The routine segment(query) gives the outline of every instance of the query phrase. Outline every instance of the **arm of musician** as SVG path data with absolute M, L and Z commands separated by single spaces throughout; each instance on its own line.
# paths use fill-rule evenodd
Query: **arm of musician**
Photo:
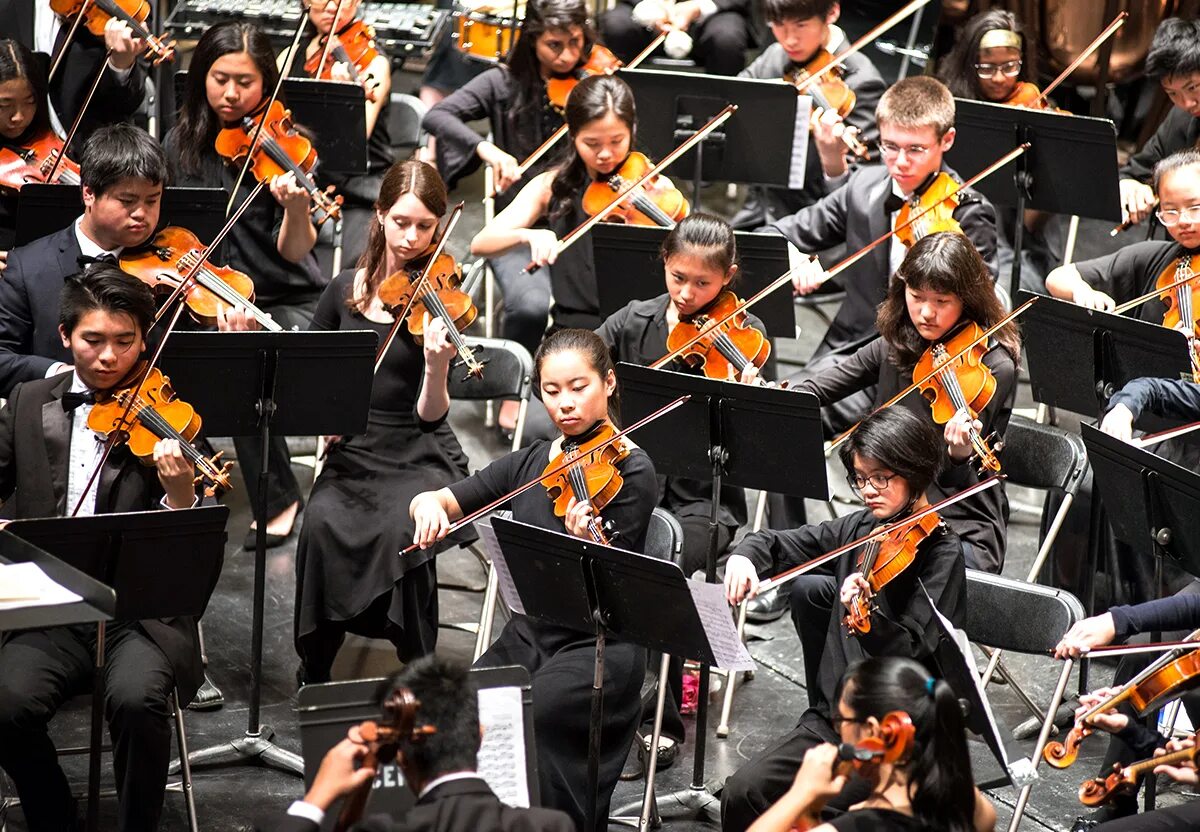
M 1194 760 L 1181 761 L 1178 765 L 1162 765 L 1155 767 L 1153 773 L 1167 775 L 1177 782 L 1194 786 L 1200 784 L 1200 777 Z M 1153 756 L 1158 757 L 1170 753 L 1196 747 L 1195 736 L 1188 736 L 1170 740 L 1164 748 L 1156 749 Z
M 548 212 L 553 171 L 548 171 L 539 175 L 522 188 L 514 200 L 477 234 L 470 243 L 472 255 L 487 257 L 504 252 L 518 245 L 530 245 L 533 262 L 542 265 L 553 262 L 557 255 L 557 237 L 549 229 L 537 229 L 531 227 Z
M 374 100 L 366 100 L 366 137 L 370 139 L 384 107 L 390 99 L 391 89 L 391 66 L 389 58 L 380 53 L 368 66 L 364 74 L 366 83 L 372 85 Z
M 871 596 L 871 587 L 866 578 L 859 572 L 855 571 L 846 576 L 839 590 L 839 599 L 842 605 L 849 611 L 856 598 L 860 596 L 867 597 Z
M 137 111 L 141 106 L 146 94 L 146 71 L 136 59 L 144 51 L 144 42 L 132 37 L 132 33 L 127 25 L 113 18 L 106 24 L 105 37 L 106 46 L 111 50 L 110 67 L 101 77 L 92 106 L 98 111 L 108 114 L 115 120 L 125 119 Z
M 997 815 L 994 805 L 979 789 L 975 787 L 975 804 L 973 822 L 975 832 L 994 832 L 997 824 Z
M 283 258 L 293 263 L 299 263 L 307 257 L 316 243 L 317 231 L 309 218 L 310 198 L 308 192 L 296 182 L 295 175 L 289 171 L 272 179 L 269 186 L 272 195 L 284 210 L 277 239 L 277 250 Z
M 1162 159 L 1171 154 L 1174 150 L 1192 146 L 1195 142 L 1195 137 L 1189 135 L 1189 129 L 1194 121 L 1193 117 L 1187 111 L 1177 107 L 1173 107 L 1153 135 L 1140 150 L 1133 154 L 1119 171 L 1120 180 L 1135 180 L 1141 183 L 1149 183 L 1152 178 L 1154 166 Z
M 854 514 L 819 524 L 808 525 L 792 530 L 778 531 L 765 529 L 746 536 L 733 551 L 726 566 L 726 593 L 731 603 L 738 603 L 746 597 L 753 597 L 757 590 L 758 576 L 774 576 L 793 566 L 804 563 L 854 539 L 854 524 L 860 519 Z M 832 575 L 834 568 L 833 563 L 828 563 L 812 570 L 812 574 Z
M 1083 307 L 1103 311 L 1111 311 L 1116 305 L 1114 299 L 1107 294 L 1091 287 L 1083 278 L 1074 264 L 1068 264 L 1054 268 L 1046 278 L 1046 288 L 1052 297 L 1068 300 Z
M 807 751 L 788 791 L 750 826 L 748 832 L 789 832 L 804 814 L 816 814 L 814 809 L 822 806 L 845 787 L 848 777 L 834 773 L 838 750 L 832 743 L 824 743 L 813 747 Z M 827 823 L 812 828 L 810 832 L 831 832 L 835 828 Z
M 357 726 L 353 726 L 345 738 L 326 753 L 311 786 L 305 794 L 303 802 L 316 809 L 323 816 L 334 802 L 371 780 L 375 775 L 375 768 L 358 765 L 370 750 L 359 734 Z M 289 814 L 314 819 L 314 814 L 295 812 L 289 808 Z
M 492 166 L 495 174 L 495 188 L 497 192 L 504 191 L 520 177 L 520 163 L 515 157 L 501 149 L 490 141 L 485 140 L 476 145 L 476 153 L 483 162 Z
M 792 242 L 801 251 L 821 251 L 845 242 L 850 182 L 792 215 L 779 220 L 773 227 Z
M 427 548 L 447 535 L 450 524 L 464 516 L 458 500 L 448 487 L 437 490 L 424 492 L 415 496 L 410 503 L 409 510 L 410 517 L 416 523 L 413 541 L 422 548 Z
M 843 360 L 830 365 L 815 375 L 798 383 L 794 388 L 815 394 L 823 407 L 842 399 L 851 394 L 877 383 L 883 363 L 887 360 L 888 345 L 883 338 L 876 338 Z
M 997 232 L 997 224 L 994 206 L 981 194 L 973 190 L 967 190 L 952 216 L 959 224 L 964 234 L 973 244 L 986 264 L 993 280 L 997 280 L 999 274 Z
M 496 117 L 504 113 L 509 104 L 510 89 L 503 69 L 497 67 L 482 73 L 432 107 L 422 119 L 422 128 L 436 139 L 438 169 L 451 187 L 459 178 L 471 174 L 478 166 L 479 155 L 476 150 L 484 138 L 470 126 L 470 122 Z
M 1063 635 L 1054 652 L 1055 657 L 1061 659 L 1069 658 L 1077 659 L 1087 650 L 1112 643 L 1116 635 L 1116 627 L 1112 613 L 1107 613 L 1090 617 L 1077 622 Z
M 1134 179 L 1120 179 L 1119 186 L 1122 214 L 1122 221 L 1134 224 L 1141 223 L 1150 216 L 1156 204 L 1156 200 L 1153 189 L 1149 186 Z
M 834 179 L 842 176 L 848 170 L 847 149 L 841 138 L 846 126 L 842 118 L 835 110 L 817 107 L 814 111 L 811 126 L 811 134 L 816 145 L 823 172 L 827 178 Z
M 423 344 L 425 363 L 423 379 L 416 406 L 417 415 L 423 431 L 431 432 L 443 422 L 449 412 L 450 400 L 448 389 L 448 377 L 450 364 L 456 352 L 445 323 L 441 318 L 431 320 L 427 311 L 424 315 L 424 331 Z
M 1133 605 L 1118 605 L 1110 609 L 1113 621 L 1115 641 L 1123 641 L 1135 634 L 1153 632 L 1169 632 L 1177 630 L 1191 631 L 1200 628 L 1200 586 L 1193 582 L 1174 595 Z
M 30 354 L 34 333 L 34 319 L 27 287 L 25 270 L 19 250 L 10 259 L 7 268 L 0 279 L 0 309 L 3 313 L 0 317 L 0 397 L 6 396 L 19 382 L 47 377 L 60 363 L 51 358 Z M 58 369 L 65 369 L 65 364 Z
M 1189 380 L 1177 379 L 1139 378 L 1129 382 L 1109 400 L 1111 409 L 1102 424 L 1102 430 L 1109 419 L 1118 409 L 1123 409 L 1132 423 L 1147 411 L 1166 418 L 1180 419 L 1189 422 L 1200 419 L 1200 386 Z
M 617 533 L 613 545 L 631 550 L 636 541 L 644 539 L 658 496 L 658 484 L 653 464 L 648 455 L 639 452 L 630 454 L 619 466 L 624 483 L 616 495 L 600 512 L 601 520 Z
M 145 43 L 142 39 L 134 37 L 131 27 L 126 23 L 112 16 L 105 24 L 104 35 L 105 45 L 109 54 L 109 68 L 117 73 L 118 78 L 123 81 L 131 71 L 139 54 L 145 49 Z
M 1094 715 L 1090 721 L 1096 728 L 1120 737 L 1132 749 L 1144 750 L 1143 756 L 1149 754 L 1158 743 L 1151 739 L 1147 746 L 1147 738 L 1143 732 L 1150 733 L 1140 721 L 1131 719 L 1122 709 L 1115 709 Z M 1100 688 L 1079 697 L 1079 705 L 1074 713 L 1077 722 L 1090 710 L 1121 691 L 1121 685 Z
M 16 447 L 15 438 L 16 420 L 15 416 L 17 400 L 21 392 L 20 385 L 9 394 L 8 399 L 0 409 L 0 505 L 8 500 L 16 490 Z
M 195 490 L 195 465 L 183 455 L 179 441 L 175 439 L 158 440 L 153 449 L 153 461 L 156 468 L 159 480 L 165 492 L 163 506 L 170 509 L 183 509 L 193 507 L 199 503 Z

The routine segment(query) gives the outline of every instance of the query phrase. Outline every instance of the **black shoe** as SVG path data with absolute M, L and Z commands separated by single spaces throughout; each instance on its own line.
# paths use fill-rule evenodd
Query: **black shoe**
M 225 701 L 222 691 L 216 686 L 205 672 L 203 685 L 198 689 L 191 703 L 188 704 L 187 709 L 195 711 L 209 711 L 221 708 Z
M 781 617 L 787 610 L 789 605 L 788 593 L 777 588 L 755 597 L 748 602 L 746 617 L 747 621 L 754 623 L 766 623 L 774 621 Z
M 287 541 L 291 534 L 284 535 L 280 535 L 267 532 L 266 536 L 265 549 L 277 548 Z M 254 551 L 257 544 L 257 531 L 254 529 L 249 529 L 243 541 L 243 548 L 248 551 Z

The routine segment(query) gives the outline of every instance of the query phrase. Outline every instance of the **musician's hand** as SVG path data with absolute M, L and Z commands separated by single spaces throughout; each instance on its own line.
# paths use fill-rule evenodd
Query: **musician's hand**
M 1104 417 L 1099 428 L 1105 433 L 1126 442 L 1130 442 L 1132 438 L 1133 423 L 1134 419 L 1132 412 L 1123 404 L 1116 404 Z
M 845 124 L 842 118 L 835 110 L 817 107 L 813 112 L 811 120 L 811 134 L 816 144 L 824 171 L 830 175 L 839 175 L 845 168 L 845 157 L 847 149 L 842 137 L 845 131 Z
M 699 0 L 678 0 L 667 16 L 671 26 L 679 31 L 686 32 L 692 24 L 696 22 L 701 15 L 702 9 Z
M 217 329 L 222 332 L 235 332 L 256 331 L 260 329 L 260 325 L 252 313 L 239 306 L 220 306 L 217 312 Z
M 793 788 L 804 793 L 808 800 L 822 804 L 841 792 L 847 783 L 846 775 L 835 775 L 834 770 L 838 752 L 837 746 L 829 743 L 823 743 L 809 749 L 805 754 L 794 781 Z
M 134 37 L 131 26 L 113 16 L 105 23 L 104 34 L 105 45 L 109 53 L 109 62 L 113 68 L 121 71 L 131 69 L 137 58 L 145 49 L 146 45 L 144 40 Z
M 307 215 L 309 208 L 309 196 L 307 191 L 297 183 L 296 178 L 293 172 L 289 171 L 283 174 L 273 177 L 269 185 L 270 192 L 275 199 L 285 210 L 300 211 Z
M 559 241 L 555 233 L 547 229 L 524 229 L 524 241 L 530 246 L 532 262 L 540 266 L 554 263 L 557 257 Z
M 1123 221 L 1135 224 L 1142 222 L 1149 216 L 1155 205 L 1155 195 L 1151 187 L 1133 179 L 1120 179 L 1119 186 L 1122 209 Z
M 641 0 L 634 7 L 632 11 L 633 20 L 647 29 L 661 30 L 668 20 L 667 8 L 661 0 Z
M 1177 782 L 1189 785 L 1200 785 L 1200 777 L 1194 760 L 1180 762 L 1176 765 L 1164 765 L 1156 766 L 1152 773 L 1159 774 L 1165 774 Z M 1158 757 L 1171 753 L 1195 747 L 1195 736 L 1187 736 L 1170 740 L 1164 748 L 1155 749 L 1153 756 Z
M 476 153 L 485 163 L 492 166 L 495 179 L 495 189 L 497 193 L 504 191 L 520 178 L 520 163 L 515 157 L 501 149 L 491 142 L 484 140 L 476 148 Z
M 959 413 L 948 421 L 944 430 L 944 436 L 951 458 L 957 461 L 961 461 L 970 457 L 974 450 L 971 444 L 970 434 L 972 427 L 977 434 L 983 431 L 983 423 L 977 419 L 972 420 L 965 414 Z
M 1110 644 L 1115 637 L 1115 624 L 1111 612 L 1084 619 L 1073 625 L 1061 639 L 1055 649 L 1055 658 L 1078 658 L 1085 650 Z
M 1108 312 L 1114 311 L 1116 304 L 1112 297 L 1085 284 L 1080 284 L 1073 293 L 1072 300 L 1075 304 L 1091 309 Z
M 175 439 L 161 439 L 153 447 L 153 461 L 157 470 L 158 478 L 166 493 L 166 502 L 171 508 L 178 509 L 189 508 L 194 504 L 196 495 L 194 489 L 195 465 L 183 455 L 179 441 Z
M 0 250 L 0 273 L 2 273 L 6 267 L 8 255 L 8 251 L 4 250 Z
M 747 599 L 755 597 L 758 591 L 759 581 L 756 569 L 751 561 L 746 556 L 734 554 L 728 558 L 725 567 L 724 581 L 727 599 L 731 605 L 736 605 Z
M 311 787 L 303 798 L 305 802 L 325 811 L 338 799 L 374 778 L 376 772 L 374 767 L 355 767 L 368 753 L 369 749 L 358 734 L 356 725 L 352 730 L 352 735 L 344 739 L 326 753 Z
M 852 572 L 844 581 L 840 589 L 839 598 L 842 604 L 849 610 L 854 600 L 860 596 L 870 597 L 872 593 L 869 583 L 860 572 Z
M 331 80 L 343 82 L 349 82 L 353 80 L 349 70 L 349 65 L 345 62 L 336 62 L 331 66 L 330 73 Z
M 829 277 L 817 257 L 813 257 L 808 260 L 804 261 L 793 270 L 792 275 L 794 294 L 799 295 L 807 295 L 817 290 Z
M 1110 711 L 1097 714 L 1090 718 L 1090 724 L 1094 727 L 1109 733 L 1118 733 L 1129 726 L 1129 716 L 1116 711 Z M 1120 692 L 1120 686 L 1112 686 L 1099 689 L 1079 697 L 1080 706 L 1076 709 L 1075 718 L 1077 723 L 1090 709 Z
M 572 497 L 568 503 L 566 512 L 564 516 L 564 524 L 568 533 L 573 536 L 589 540 L 591 536 L 587 525 L 593 514 L 592 506 L 587 501 L 578 501 Z
M 424 328 L 423 345 L 426 364 L 445 372 L 456 352 L 444 320 L 439 317 L 431 319 L 430 314 L 426 311 L 423 315 L 423 324 Z
M 757 384 L 760 378 L 760 369 L 752 362 L 748 362 L 736 379 L 744 384 L 754 385 Z
M 436 496 L 436 492 L 424 492 L 414 497 L 410 504 L 410 514 L 415 524 L 413 542 L 423 549 L 427 548 L 446 536 L 449 531 L 450 523 L 447 513 Z

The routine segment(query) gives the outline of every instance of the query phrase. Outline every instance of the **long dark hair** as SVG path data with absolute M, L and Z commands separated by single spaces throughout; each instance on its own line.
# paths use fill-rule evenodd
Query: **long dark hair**
M 941 63 L 936 76 L 945 83 L 955 97 L 974 100 L 982 100 L 983 96 L 975 66 L 979 59 L 979 42 L 988 31 L 1005 30 L 1014 32 L 1020 37 L 1022 66 L 1017 81 L 1030 81 L 1036 78 L 1036 54 L 1017 17 L 1010 11 L 995 9 L 975 16 L 965 25 L 957 42 Z
M 574 144 L 574 137 L 588 124 L 612 112 L 629 127 L 631 135 L 631 149 L 636 136 L 636 111 L 633 94 L 627 84 L 618 77 L 609 75 L 593 75 L 580 81 L 568 96 L 565 117 L 570 136 L 567 154 L 557 171 L 552 182 L 550 220 L 555 220 L 569 211 L 571 200 L 581 193 L 588 181 L 587 169 Z
M 197 43 L 188 72 L 186 87 L 176 129 L 181 169 L 187 175 L 200 175 L 204 159 L 214 154 L 214 143 L 222 125 L 208 103 L 206 89 L 207 74 L 217 60 L 227 54 L 247 53 L 262 76 L 264 101 L 274 88 L 279 76 L 273 50 L 268 36 L 254 24 L 238 21 L 226 21 L 207 30 Z
M 911 659 L 893 656 L 881 656 L 860 660 L 849 667 L 840 684 L 838 698 L 846 704 L 855 719 L 882 718 L 891 711 L 902 711 L 908 714 L 915 728 L 914 747 L 909 759 L 897 765 L 908 774 L 909 797 L 914 815 L 923 828 L 935 828 L 955 832 L 971 832 L 974 827 L 975 790 L 962 713 L 958 700 L 948 682 L 936 679 L 919 663 Z
M 1004 317 L 1004 309 L 995 294 L 994 283 L 984 261 L 968 238 L 960 233 L 947 231 L 930 234 L 918 241 L 907 254 L 889 284 L 887 295 L 877 313 L 877 329 L 890 345 L 893 364 L 901 367 L 912 366 L 930 345 L 917 331 L 908 314 L 905 293 L 906 288 L 952 294 L 958 297 L 963 303 L 962 319 L 974 321 L 986 330 Z M 1020 362 L 1020 336 L 1015 324 L 1010 323 L 993 335 L 1009 353 L 1016 364 Z
M 534 356 L 533 389 L 540 395 L 541 373 L 542 367 L 546 359 L 557 353 L 571 351 L 578 352 L 603 381 L 610 371 L 616 372 L 610 351 L 600 336 L 591 330 L 576 328 L 568 328 L 556 331 L 544 339 L 538 347 Z M 616 387 L 608 400 L 608 415 L 611 422 L 619 427 L 620 404 L 619 387 Z
M 686 253 L 700 257 L 711 267 L 725 273 L 737 263 L 738 255 L 734 231 L 727 221 L 714 215 L 702 212 L 693 212 L 683 219 L 665 237 L 660 249 L 660 257 L 664 263 L 675 254 Z
M 519 120 L 531 116 L 533 110 L 541 106 L 545 87 L 536 51 L 537 39 L 547 31 L 568 31 L 576 26 L 582 30 L 584 37 L 584 47 L 580 57 L 580 64 L 585 63 L 596 40 L 596 32 L 590 21 L 585 0 L 534 0 L 527 5 L 519 36 L 504 62 L 517 83 L 518 95 L 507 117 L 513 127 Z
M 30 86 L 36 105 L 34 116 L 17 141 L 47 132 L 51 129 L 49 116 L 48 101 L 47 67 L 39 57 L 24 45 L 12 39 L 2 39 L 0 43 L 0 83 L 16 80 L 25 80 Z
M 445 214 L 448 198 L 446 186 L 435 168 L 427 163 L 414 160 L 395 162 L 385 173 L 374 206 L 377 212 L 386 214 L 405 193 L 413 193 L 430 212 L 440 218 Z M 371 217 L 366 246 L 356 266 L 365 272 L 363 291 L 352 293 L 347 300 L 347 306 L 359 312 L 365 311 L 379 286 L 386 276 L 387 248 L 384 230 L 377 217 Z

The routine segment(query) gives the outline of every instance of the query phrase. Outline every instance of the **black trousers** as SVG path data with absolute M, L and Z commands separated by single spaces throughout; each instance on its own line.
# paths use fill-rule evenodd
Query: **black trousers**
M 503 297 L 503 315 L 499 336 L 517 342 L 534 354 L 546 332 L 551 304 L 551 272 L 554 266 L 543 267 L 527 275 L 521 272 L 530 261 L 530 250 L 528 246 L 518 246 L 508 251 L 488 259 Z
M 691 28 L 689 32 L 693 39 L 693 52 L 691 57 L 710 74 L 733 76 L 745 68 L 745 53 L 750 44 L 750 35 L 746 17 L 736 12 L 728 11 L 716 13 Z M 600 26 L 604 43 L 626 64 L 651 43 L 655 35 L 632 18 L 633 6 L 619 3 L 601 17 Z M 663 52 L 661 45 L 654 54 L 660 56 Z
M 1097 825 L 1092 832 L 1173 832 L 1177 830 L 1194 830 L 1200 827 L 1200 801 L 1193 801 L 1182 805 L 1117 819 Z
M 74 828 L 76 807 L 46 727 L 57 710 L 69 697 L 89 690 L 93 672 L 96 627 L 90 624 L 19 632 L 8 637 L 0 649 L 0 765 L 16 785 L 30 832 L 60 832 Z M 170 714 L 166 699 L 174 687 L 174 677 L 167 658 L 136 622 L 109 623 L 106 640 L 105 713 L 109 724 L 119 805 L 119 829 L 126 832 L 157 829 L 166 785 L 171 739 Z
M 820 689 L 819 674 L 824 646 L 828 633 L 833 606 L 837 601 L 838 587 L 834 576 L 815 574 L 803 574 L 792 581 L 789 592 L 789 600 L 792 619 L 800 639 L 805 669 L 806 688 L 810 707 L 815 707 L 822 704 L 829 705 Z

